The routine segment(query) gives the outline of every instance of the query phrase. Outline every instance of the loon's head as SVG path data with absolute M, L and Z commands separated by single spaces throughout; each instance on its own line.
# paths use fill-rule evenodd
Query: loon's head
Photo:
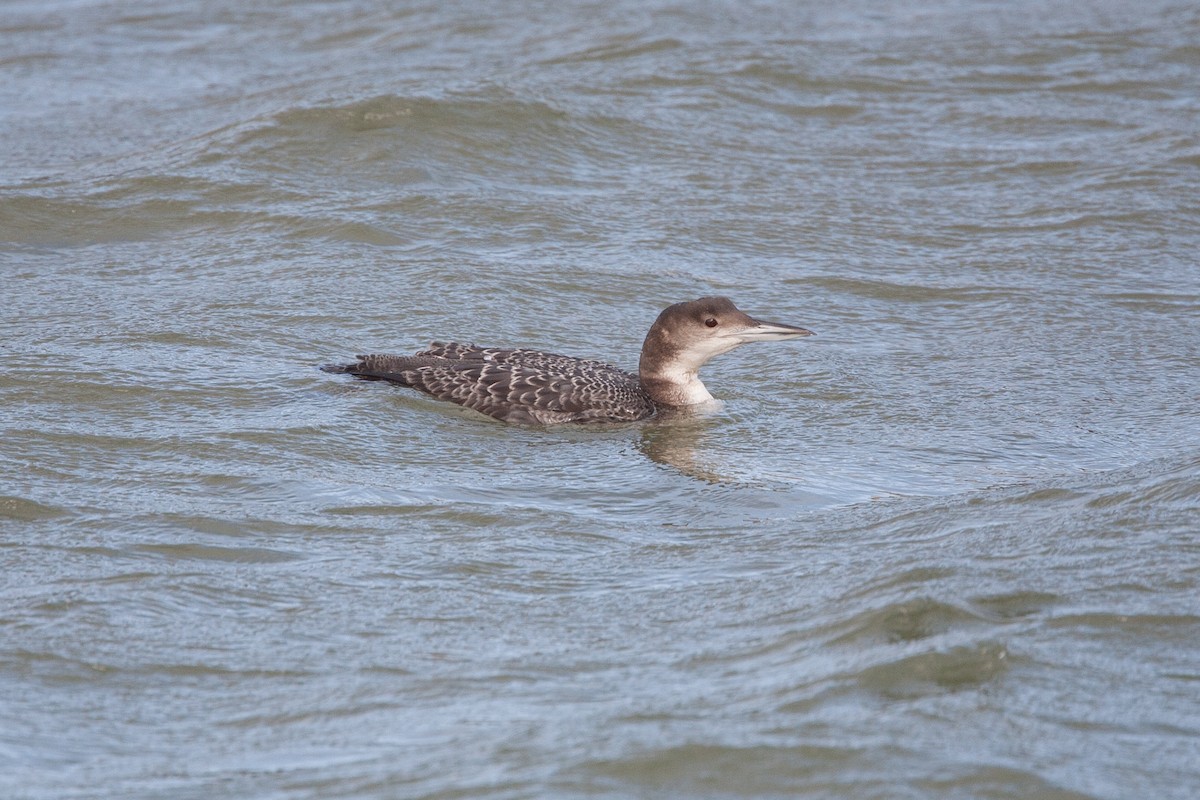
M 724 297 L 704 297 L 696 300 L 674 304 L 662 311 L 647 336 L 646 345 L 658 353 L 684 364 L 686 368 L 697 369 L 714 356 L 727 352 L 743 344 L 760 341 L 777 341 L 812 335 L 812 331 L 795 326 L 758 320 L 739 310 L 732 301 Z
M 696 376 L 700 367 L 713 357 L 748 343 L 762 341 L 777 341 L 812 335 L 811 331 L 801 327 L 758 320 L 739 310 L 730 299 L 722 297 L 706 297 L 672 305 L 663 310 L 651 328 L 644 342 L 639 371 L 642 380 L 656 401 L 670 405 L 686 405 L 712 399 Z

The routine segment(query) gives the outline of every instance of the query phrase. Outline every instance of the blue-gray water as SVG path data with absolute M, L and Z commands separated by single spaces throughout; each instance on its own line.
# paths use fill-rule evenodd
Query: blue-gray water
M 1200 8 L 1186 2 L 603 3 L 39 2 L 0 5 L 0 796 L 7 798 L 1195 798 L 1200 791 Z M 506 426 L 398 389 L 318 372 L 317 365 L 368 351 L 413 351 L 436 337 L 538 347 L 635 366 L 641 338 L 663 305 L 725 293 L 751 314 L 813 328 L 813 339 L 749 346 L 710 363 L 704 378 L 725 406 L 710 416 L 655 424 L 549 429 Z

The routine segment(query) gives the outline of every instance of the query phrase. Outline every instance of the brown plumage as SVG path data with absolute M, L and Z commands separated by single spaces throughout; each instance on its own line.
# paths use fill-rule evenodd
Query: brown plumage
M 506 422 L 551 424 L 571 422 L 617 422 L 641 420 L 653 416 L 660 407 L 686 406 L 712 399 L 697 376 L 699 367 L 711 357 L 750 341 L 792 338 L 811 334 L 804 328 L 757 321 L 742 313 L 727 298 L 704 298 L 667 307 L 655 322 L 645 340 L 638 376 L 602 362 L 527 349 L 485 348 L 467 344 L 435 342 L 427 349 L 411 355 L 361 355 L 355 364 L 323 366 L 324 371 L 350 374 L 367 380 L 383 380 L 417 389 L 438 399 L 447 400 Z

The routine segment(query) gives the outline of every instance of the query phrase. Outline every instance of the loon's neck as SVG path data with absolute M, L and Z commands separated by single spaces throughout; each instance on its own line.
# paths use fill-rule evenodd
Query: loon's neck
M 677 407 L 693 405 L 713 400 L 713 396 L 708 391 L 695 372 L 666 372 L 648 373 L 643 370 L 639 370 L 640 383 L 656 405 Z
M 699 368 L 711 357 L 712 353 L 681 347 L 662 326 L 656 323 L 649 332 L 643 345 L 639 366 L 639 383 L 657 405 L 678 407 L 698 404 L 714 400 L 698 376 Z

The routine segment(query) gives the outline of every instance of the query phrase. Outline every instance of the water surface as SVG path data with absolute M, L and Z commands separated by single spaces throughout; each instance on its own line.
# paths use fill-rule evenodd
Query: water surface
M 477 4 L 78 2 L 7 4 L 0 13 L 0 427 L 0 794 L 11 798 L 784 797 L 1192 798 L 1200 792 L 1200 325 L 1200 13 L 1187 3 L 875 3 L 531 4 L 495 10 Z M 507 426 L 394 388 L 321 373 L 316 366 L 367 351 L 412 351 L 439 337 L 538 347 L 635 366 L 642 336 L 663 305 L 708 294 L 727 294 L 750 313 L 815 329 L 816 338 L 747 347 L 710 363 L 704 377 L 723 407 L 694 419 L 563 430 Z

